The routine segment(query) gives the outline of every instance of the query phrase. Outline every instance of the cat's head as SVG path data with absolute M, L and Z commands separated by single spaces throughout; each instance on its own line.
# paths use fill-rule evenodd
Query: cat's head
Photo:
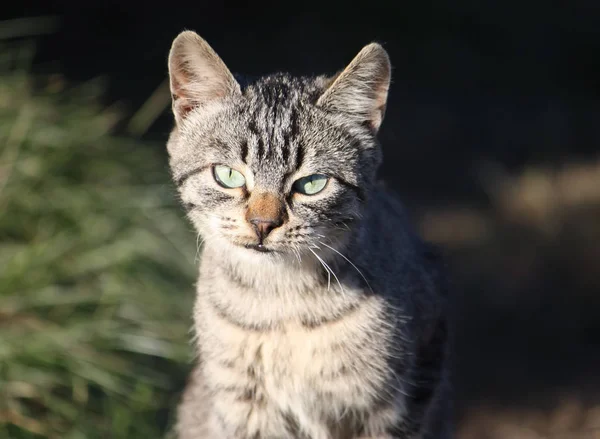
M 190 218 L 206 242 L 245 252 L 296 255 L 309 252 L 323 245 L 336 246 L 350 233 L 374 184 L 382 153 L 375 137 L 383 119 L 390 80 L 391 68 L 387 52 L 378 44 L 366 45 L 342 72 L 332 77 L 300 78 L 282 74 L 269 75 L 242 87 L 211 47 L 194 32 L 187 31 L 180 34 L 173 43 L 169 57 L 170 83 L 176 124 L 168 143 L 172 173 Z

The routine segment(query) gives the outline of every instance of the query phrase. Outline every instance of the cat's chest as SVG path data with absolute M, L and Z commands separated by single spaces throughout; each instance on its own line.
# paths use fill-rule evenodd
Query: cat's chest
M 206 309 L 199 342 L 202 356 L 206 359 L 205 372 L 209 382 L 217 389 L 238 389 L 244 393 L 249 401 L 275 407 L 281 412 L 289 412 L 308 417 L 315 416 L 314 411 L 338 416 L 350 408 L 359 411 L 368 409 L 382 392 L 387 379 L 386 348 L 385 341 L 390 338 L 386 328 L 374 315 L 374 303 L 363 306 L 343 318 L 317 327 L 309 327 L 291 323 L 269 331 L 250 330 L 237 326 Z

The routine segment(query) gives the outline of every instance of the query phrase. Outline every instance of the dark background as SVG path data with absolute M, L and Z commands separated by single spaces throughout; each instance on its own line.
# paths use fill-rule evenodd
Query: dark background
M 299 74 L 332 73 L 343 67 L 367 42 L 380 41 L 389 52 L 395 69 L 387 113 L 380 136 L 386 156 L 383 175 L 415 211 L 425 211 L 430 207 L 460 208 L 466 206 L 480 209 L 481 215 L 494 224 L 492 237 L 483 242 L 446 248 L 454 275 L 457 318 L 457 382 L 461 417 L 483 405 L 552 411 L 568 398 L 576 398 L 581 411 L 599 402 L 600 348 L 600 265 L 600 210 L 587 207 L 568 216 L 551 237 L 532 226 L 516 226 L 495 212 L 481 179 L 484 165 L 491 162 L 518 173 L 534 165 L 558 166 L 572 162 L 594 162 L 598 157 L 600 141 L 600 1 L 505 0 L 323 2 L 318 3 L 185 1 L 167 2 L 28 2 L 1 6 L 6 19 L 53 14 L 61 18 L 57 31 L 38 39 L 35 71 L 63 73 L 69 80 L 80 81 L 104 75 L 109 83 L 108 101 L 121 101 L 134 112 L 167 77 L 166 58 L 173 38 L 183 29 L 195 30 L 209 42 L 233 71 L 254 75 L 284 70 Z M 171 126 L 171 114 L 166 110 L 145 136 L 157 140 L 165 139 Z M 584 422 L 574 420 L 573 429 Z
M 414 2 L 396 1 L 287 3 L 266 1 L 241 3 L 198 0 L 154 3 L 150 2 L 26 1 L 27 10 L 11 2 L 1 10 L 15 17 L 53 14 L 61 19 L 58 32 L 41 39 L 38 48 L 38 68 L 59 69 L 70 79 L 82 80 L 105 74 L 109 79 L 111 99 L 128 102 L 135 110 L 167 76 L 166 59 L 172 38 L 183 29 L 197 30 L 215 49 L 233 71 L 254 74 L 285 70 L 301 74 L 334 72 L 343 67 L 368 41 L 381 41 L 390 53 L 394 68 L 394 81 L 381 138 L 388 159 L 386 169 L 388 179 L 411 196 L 439 199 L 451 193 L 455 196 L 481 196 L 473 183 L 473 167 L 481 160 L 494 159 L 512 168 L 534 162 L 557 162 L 567 155 L 596 153 L 600 138 L 600 3 L 594 0 L 548 2 L 540 0 L 434 1 Z M 170 114 L 166 114 L 152 129 L 152 133 L 163 137 L 170 127 Z

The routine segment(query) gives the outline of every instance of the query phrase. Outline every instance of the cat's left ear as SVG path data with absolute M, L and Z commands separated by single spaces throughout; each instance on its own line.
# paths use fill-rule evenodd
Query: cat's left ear
M 181 123 L 192 109 L 216 100 L 241 93 L 239 85 L 225 64 L 208 43 L 193 31 L 184 31 L 175 38 L 170 51 L 168 62 L 171 92 L 173 99 L 173 110 L 177 124 Z
M 382 46 L 376 43 L 371 43 L 363 48 L 351 62 L 337 77 L 318 100 L 317 105 L 332 111 L 344 113 L 353 118 L 360 123 L 367 123 L 375 134 L 378 130 L 384 117 L 391 76 L 391 66 L 388 54 Z

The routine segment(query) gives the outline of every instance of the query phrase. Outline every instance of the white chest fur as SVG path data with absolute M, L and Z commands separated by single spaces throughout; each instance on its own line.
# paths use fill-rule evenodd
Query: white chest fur
M 265 437 L 288 437 L 290 430 L 300 425 L 315 438 L 328 438 L 338 436 L 331 431 L 344 419 L 360 418 L 362 414 L 371 412 L 373 406 L 394 398 L 393 388 L 387 388 L 393 380 L 386 359 L 386 346 L 391 336 L 390 326 L 377 317 L 383 305 L 374 297 L 366 299 L 358 306 L 339 318 L 317 327 L 306 327 L 294 321 L 269 330 L 251 330 L 231 322 L 211 306 L 207 298 L 200 296 L 197 303 L 196 318 L 199 345 L 205 381 L 214 397 L 214 407 L 222 418 L 222 425 L 242 425 L 249 436 L 258 431 Z

